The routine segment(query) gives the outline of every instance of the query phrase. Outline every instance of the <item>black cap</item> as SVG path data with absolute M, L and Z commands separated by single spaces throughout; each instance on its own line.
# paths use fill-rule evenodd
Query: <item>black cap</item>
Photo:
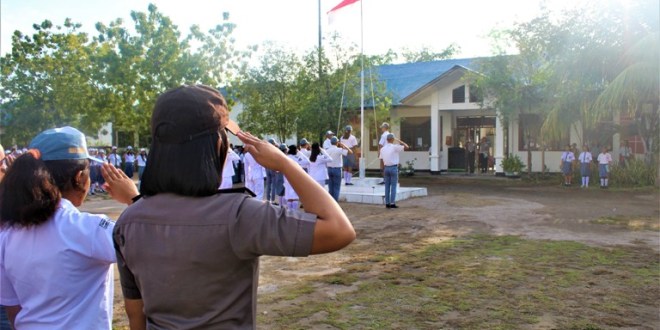
M 202 85 L 184 85 L 168 91 L 158 97 L 155 105 L 151 123 L 153 137 L 161 143 L 180 144 L 211 134 L 216 134 L 220 128 L 222 121 L 228 119 L 226 102 L 218 90 Z

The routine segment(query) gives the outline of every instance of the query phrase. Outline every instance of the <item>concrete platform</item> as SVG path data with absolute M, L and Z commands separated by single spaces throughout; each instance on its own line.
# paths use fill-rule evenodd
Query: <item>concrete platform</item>
M 384 205 L 384 185 L 377 184 L 382 181 L 382 178 L 366 178 L 362 180 L 355 178 L 352 179 L 354 185 L 350 186 L 342 185 L 340 192 L 339 201 L 342 202 L 358 203 Z M 401 187 L 400 184 L 397 188 L 397 192 L 396 201 L 405 200 L 414 197 L 428 196 L 427 188 L 411 187 Z

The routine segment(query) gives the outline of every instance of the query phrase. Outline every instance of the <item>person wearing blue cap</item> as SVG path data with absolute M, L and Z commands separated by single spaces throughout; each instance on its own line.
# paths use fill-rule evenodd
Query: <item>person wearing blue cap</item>
M 343 158 L 343 162 L 344 176 L 345 185 L 353 185 L 352 180 L 352 171 L 355 166 L 356 162 L 356 157 L 355 155 L 358 143 L 356 137 L 352 133 L 352 125 L 346 125 L 344 131 L 344 133 L 340 139 L 341 144 L 345 146 L 352 151 L 347 156 Z
M 311 149 L 311 145 L 307 139 L 306 138 L 302 138 L 299 143 L 300 152 L 306 157 L 309 159 L 309 156 L 310 158 L 312 153 Z
M 84 135 L 73 127 L 63 127 L 44 131 L 33 139 L 27 152 L 17 158 L 0 184 L 0 289 L 0 304 L 5 305 L 12 326 L 17 329 L 111 329 L 114 281 L 112 263 L 116 262 L 112 238 L 114 223 L 104 215 L 96 215 L 79 211 L 78 207 L 83 204 L 90 186 L 90 159 Z M 124 173 L 109 164 L 103 164 L 102 173 L 106 180 L 106 188 L 114 199 L 129 205 L 138 193 L 136 186 Z
M 334 135 L 330 140 L 331 146 L 326 151 L 328 155 L 332 158 L 332 161 L 327 164 L 328 170 L 328 188 L 330 194 L 337 202 L 339 198 L 341 185 L 341 173 L 343 161 L 342 157 L 353 152 L 341 143 Z
M 400 153 L 409 148 L 407 144 L 400 140 L 395 138 L 394 134 L 390 133 L 386 136 L 387 142 L 381 149 L 380 152 L 384 167 L 385 200 L 386 208 L 399 208 L 395 203 L 396 199 L 398 180 L 398 168 L 400 161 L 399 159 Z

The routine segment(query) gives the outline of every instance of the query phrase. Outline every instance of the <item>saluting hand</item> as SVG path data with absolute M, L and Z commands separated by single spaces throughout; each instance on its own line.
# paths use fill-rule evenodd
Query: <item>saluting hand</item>
M 280 149 L 273 145 L 256 137 L 249 132 L 239 131 L 236 136 L 245 144 L 244 149 L 246 152 L 250 153 L 259 164 L 269 169 L 280 171 L 283 169 L 287 161 L 291 161 Z
M 132 205 L 132 199 L 139 194 L 138 190 L 132 179 L 127 176 L 124 172 L 114 167 L 112 164 L 104 163 L 101 168 L 101 172 L 106 182 L 102 187 L 109 193 L 112 198 L 121 203 Z

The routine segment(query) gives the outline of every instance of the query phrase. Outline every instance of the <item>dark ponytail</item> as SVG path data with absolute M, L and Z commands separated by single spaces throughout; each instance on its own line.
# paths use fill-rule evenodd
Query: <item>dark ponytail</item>
M 76 174 L 81 171 L 88 171 L 89 163 L 87 159 L 75 160 L 42 161 L 38 157 L 38 153 L 32 153 L 28 152 L 17 158 L 9 169 L 0 185 L 0 227 L 13 226 L 26 227 L 39 225 L 50 219 L 54 214 L 60 202 L 63 191 L 85 189 L 76 182 Z
M 313 143 L 311 149 L 311 154 L 309 160 L 312 162 L 316 162 L 318 156 L 321 152 L 319 143 Z

